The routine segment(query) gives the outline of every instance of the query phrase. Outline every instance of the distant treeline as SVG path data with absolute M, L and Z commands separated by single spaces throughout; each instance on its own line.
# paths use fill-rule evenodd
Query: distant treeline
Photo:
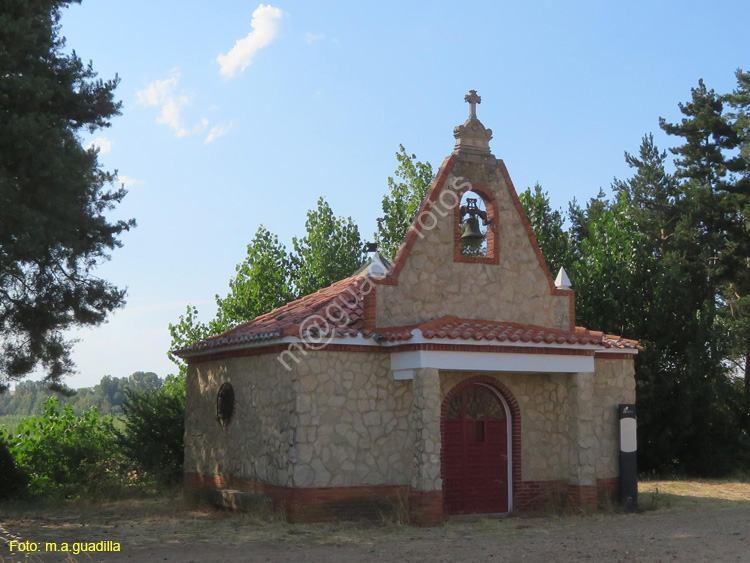
M 80 415 L 93 406 L 97 408 L 100 415 L 111 414 L 117 416 L 122 414 L 122 406 L 125 400 L 125 390 L 130 389 L 137 391 L 157 391 L 163 387 L 164 381 L 155 373 L 138 371 L 127 377 L 118 378 L 106 374 L 94 387 L 85 387 L 65 392 L 51 391 L 45 383 L 36 381 L 26 381 L 19 383 L 13 391 L 0 394 L 0 416 L 11 416 L 22 417 L 41 414 L 46 399 L 56 395 L 61 406 L 69 405 L 73 407 L 75 414 Z

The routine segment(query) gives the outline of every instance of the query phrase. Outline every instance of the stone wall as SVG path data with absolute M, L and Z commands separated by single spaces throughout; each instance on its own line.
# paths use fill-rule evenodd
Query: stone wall
M 412 383 L 408 381 L 395 381 L 390 370 L 390 358 L 388 354 L 320 351 L 309 353 L 297 367 L 297 391 L 296 408 L 299 417 L 296 432 L 296 444 L 294 454 L 294 487 L 330 487 L 376 485 L 410 485 L 413 468 L 413 452 L 409 426 L 409 421 L 412 398 Z
M 628 404 L 636 402 L 634 361 L 630 359 L 606 359 L 606 355 L 595 359 L 594 396 L 592 403 L 593 407 L 594 432 L 598 446 L 595 466 L 597 479 L 619 477 L 619 421 L 617 409 L 619 403 Z
M 388 354 L 373 353 L 311 351 L 289 372 L 278 362 L 276 353 L 190 364 L 187 383 L 185 472 L 194 476 L 218 476 L 239 482 L 261 482 L 288 490 L 298 489 L 323 491 L 315 506 L 330 516 L 338 505 L 367 509 L 382 492 L 398 499 L 408 489 L 411 501 L 434 521 L 441 514 L 440 441 L 441 402 L 452 388 L 478 373 L 429 369 L 415 370 L 414 381 L 394 381 Z M 573 487 L 595 498 L 600 483 L 614 483 L 618 473 L 619 430 L 616 404 L 635 402 L 635 385 L 632 359 L 595 359 L 595 374 L 481 373 L 482 377 L 501 382 L 516 400 L 521 423 L 521 465 L 517 491 L 519 508 L 535 506 L 550 496 L 549 486 Z M 235 415 L 226 429 L 216 421 L 216 394 L 226 380 L 233 385 L 236 401 Z M 291 511 L 296 501 L 290 498 L 282 505 Z
M 458 159 L 442 190 L 450 190 L 456 178 L 459 186 L 464 180 L 481 187 L 495 198 L 498 209 L 499 264 L 454 262 L 454 212 L 438 202 L 434 205 L 444 213 L 432 212 L 437 221 L 435 228 L 423 228 L 411 248 L 396 285 L 378 285 L 376 303 L 376 326 L 407 325 L 448 315 L 469 318 L 501 320 L 570 330 L 570 298 L 566 295 L 552 295 L 548 279 L 529 238 L 499 163 L 493 160 L 486 164 L 465 163 Z M 455 200 L 446 197 L 443 201 L 449 204 Z M 432 226 L 431 222 L 424 220 L 423 225 Z
M 186 388 L 185 472 L 206 475 L 228 476 L 249 481 L 262 481 L 273 485 L 288 486 L 293 484 L 292 477 L 291 457 L 296 419 L 294 412 L 295 397 L 292 372 L 287 371 L 276 359 L 276 354 L 234 358 L 189 364 Z M 229 425 L 224 428 L 217 420 L 217 392 L 224 382 L 230 382 L 235 392 L 235 413 Z
M 432 368 L 414 370 L 413 391 L 413 399 L 410 417 L 410 438 L 413 445 L 413 463 L 414 471 L 411 484 L 413 490 L 422 491 L 442 491 L 441 463 L 441 416 L 442 398 L 440 384 L 440 375 L 439 370 Z

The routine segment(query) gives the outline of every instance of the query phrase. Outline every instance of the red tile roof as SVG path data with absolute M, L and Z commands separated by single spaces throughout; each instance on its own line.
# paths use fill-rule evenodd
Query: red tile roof
M 536 344 L 574 344 L 583 345 L 590 344 L 620 348 L 637 348 L 637 341 L 624 339 L 618 336 L 613 336 L 576 326 L 575 332 L 508 322 L 468 319 L 447 316 L 419 324 L 406 327 L 379 328 L 375 331 L 389 342 L 408 340 L 413 337 L 412 330 L 419 329 L 425 339 L 446 339 L 483 341 L 516 342 Z
M 367 276 L 359 275 L 344 279 L 314 293 L 296 300 L 218 335 L 192 345 L 178 352 L 188 352 L 280 338 L 284 336 L 300 336 L 300 330 L 310 331 L 314 336 L 332 330 L 334 336 L 356 336 L 363 326 L 363 282 Z
M 365 284 L 366 275 L 355 275 L 283 306 L 223 333 L 178 351 L 178 354 L 272 340 L 288 336 L 310 335 L 314 338 L 324 335 L 330 337 L 358 336 L 373 337 L 376 342 L 400 342 L 412 339 L 414 330 L 419 329 L 425 339 L 471 340 L 476 341 L 538 344 L 543 345 L 585 345 L 590 344 L 602 346 L 606 348 L 637 349 L 639 342 L 577 327 L 574 332 L 509 322 L 469 319 L 447 316 L 414 325 L 364 330 L 363 299 L 372 284 Z

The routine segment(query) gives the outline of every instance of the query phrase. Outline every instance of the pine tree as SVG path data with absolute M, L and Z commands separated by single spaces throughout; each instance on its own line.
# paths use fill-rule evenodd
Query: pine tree
M 728 115 L 732 126 L 739 139 L 740 148 L 738 158 L 733 169 L 735 180 L 731 195 L 732 203 L 731 228 L 732 243 L 725 253 L 723 259 L 728 274 L 723 294 L 726 305 L 723 311 L 723 316 L 730 334 L 732 357 L 743 375 L 746 398 L 750 405 L 750 73 L 738 69 L 735 74 L 737 81 L 737 87 L 732 93 L 723 97 L 731 109 Z
M 96 150 L 83 148 L 80 134 L 109 126 L 110 119 L 120 113 L 120 103 L 113 98 L 118 79 L 101 81 L 90 64 L 84 65 L 75 53 L 64 54 L 65 39 L 60 37 L 60 11 L 75 0 L 5 1 L 0 14 L 0 190 L 0 387 L 31 372 L 40 363 L 46 371 L 48 382 L 55 383 L 72 370 L 69 341 L 64 340 L 63 331 L 75 327 L 101 324 L 110 312 L 124 303 L 124 291 L 93 275 L 96 265 L 108 258 L 108 251 L 121 245 L 117 236 L 134 225 L 134 221 L 109 222 L 104 214 L 124 198 L 125 189 L 108 189 L 116 177 L 100 168 Z
M 689 461 L 691 452 L 701 451 L 703 463 L 694 468 L 701 473 L 726 470 L 742 450 L 738 441 L 743 414 L 736 404 L 736 391 L 729 376 L 726 361 L 731 352 L 730 335 L 722 313 L 726 303 L 722 295 L 734 274 L 731 256 L 738 242 L 735 228 L 737 211 L 735 172 L 742 167 L 737 151 L 740 146 L 740 137 L 725 113 L 722 97 L 707 88 L 701 79 L 697 88 L 693 88 L 690 102 L 678 105 L 684 116 L 680 123 L 670 124 L 661 118 L 660 125 L 667 133 L 680 137 L 684 143 L 670 150 L 678 157 L 675 161 L 678 184 L 675 206 L 678 216 L 670 245 L 672 262 L 680 273 L 682 289 L 677 296 L 692 311 L 692 315 L 683 317 L 676 327 L 677 336 L 692 344 L 683 350 L 681 357 L 683 363 L 679 392 L 684 398 L 684 405 L 676 414 L 682 417 L 677 419 L 685 430 L 682 458 Z

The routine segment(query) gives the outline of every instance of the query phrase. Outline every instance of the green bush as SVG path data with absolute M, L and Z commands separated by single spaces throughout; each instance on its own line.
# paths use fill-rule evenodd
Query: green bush
M 30 477 L 29 492 L 37 495 L 73 497 L 94 491 L 109 482 L 120 480 L 115 463 L 116 453 L 113 440 L 114 432 L 111 415 L 100 417 L 96 409 L 92 408 L 81 416 L 76 416 L 71 405 L 60 408 L 56 397 L 51 397 L 45 402 L 42 414 L 24 419 L 13 434 L 3 430 L 0 434 L 0 440 L 8 444 L 8 448 L 20 470 Z
M 143 479 L 155 481 L 158 485 L 172 485 L 182 481 L 184 453 L 185 382 L 184 377 L 170 376 L 160 390 L 147 392 L 126 390 L 126 399 L 122 406 L 124 417 L 124 430 L 117 430 L 117 444 L 124 456 L 129 459 L 135 472 Z

